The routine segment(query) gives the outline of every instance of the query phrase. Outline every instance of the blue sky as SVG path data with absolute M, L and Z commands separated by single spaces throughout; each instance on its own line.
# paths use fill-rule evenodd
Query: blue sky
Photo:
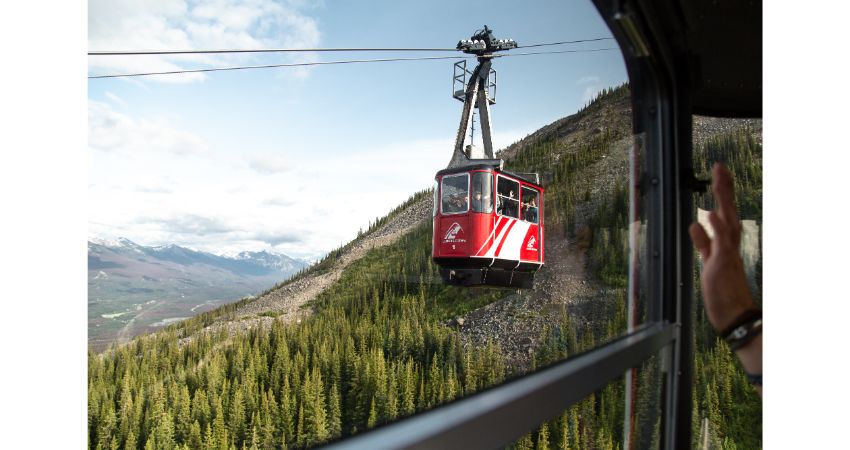
M 444 167 L 450 158 L 462 104 L 450 97 L 453 59 L 272 69 L 126 79 L 93 79 L 88 81 L 89 137 L 89 236 L 105 238 L 124 236 L 146 245 L 174 243 L 217 253 L 269 249 L 312 260 L 354 237 L 358 230 L 417 191 L 431 186 L 434 172 Z M 611 36 L 589 1 L 392 2 L 288 1 L 255 0 L 251 2 L 162 0 L 148 2 L 93 0 L 89 2 L 88 50 L 212 49 L 216 48 L 451 47 L 487 23 L 499 38 L 514 38 L 520 45 Z M 622 83 L 627 78 L 619 50 L 602 52 L 501 58 L 494 62 L 499 82 L 497 104 L 491 108 L 495 147 L 500 148 L 561 117 L 572 114 L 600 89 Z M 304 53 L 256 55 L 88 57 L 88 75 L 210 67 L 429 55 L 373 53 Z M 617 47 L 613 40 L 533 50 L 587 49 Z

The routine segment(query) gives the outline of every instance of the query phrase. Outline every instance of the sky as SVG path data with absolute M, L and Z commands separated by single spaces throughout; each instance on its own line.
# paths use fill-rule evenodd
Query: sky
M 453 59 L 285 68 L 88 80 L 88 237 L 110 239 L 125 237 L 144 245 L 176 244 L 218 254 L 270 250 L 311 261 L 355 237 L 358 231 L 415 193 L 432 185 L 435 172 L 445 167 L 451 155 L 463 104 L 451 97 Z M 431 1 L 427 2 L 374 1 L 370 2 L 297 0 L 279 1 L 90 0 L 88 6 L 88 51 L 149 50 L 379 47 L 451 48 L 487 24 L 498 38 L 512 38 L 522 45 L 612 36 L 590 1 L 486 2 Z M 493 63 L 498 73 L 497 103 L 491 108 L 494 148 L 500 149 L 553 121 L 575 112 L 601 89 L 623 83 L 628 77 L 617 44 L 611 40 L 566 46 L 537 48 L 524 51 L 613 48 L 609 51 L 500 58 Z M 464 56 L 460 52 L 408 53 L 306 53 L 297 54 L 140 56 L 88 56 L 88 75 L 97 75 L 217 67 L 393 57 Z

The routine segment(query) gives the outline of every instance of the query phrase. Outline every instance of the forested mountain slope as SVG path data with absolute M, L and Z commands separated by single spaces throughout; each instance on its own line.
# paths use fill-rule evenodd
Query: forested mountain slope
M 501 152 L 512 171 L 540 171 L 547 189 L 545 198 L 547 263 L 536 278 L 534 291 L 442 286 L 431 258 L 431 193 L 417 193 L 353 241 L 330 253 L 324 260 L 255 299 L 227 305 L 101 354 L 89 354 L 89 448 L 304 448 L 361 431 L 478 391 L 534 368 L 590 348 L 625 331 L 627 152 L 631 139 L 628 87 L 624 86 L 604 92 L 582 111 L 553 123 Z M 622 445 L 623 383 L 619 379 L 516 442 L 515 448 L 616 448 Z M 741 398 L 748 409 L 754 404 L 725 344 L 718 344 L 704 327 L 700 328 L 697 381 L 722 394 L 696 403 L 695 423 L 708 416 L 713 440 L 747 449 L 760 445 L 760 420 L 756 430 L 719 408 Z M 654 440 L 652 406 L 657 399 L 653 364 L 642 366 L 638 391 L 640 435 L 635 438 L 646 447 Z M 736 125 L 720 124 L 705 142 L 723 139 Z M 734 133 L 756 134 L 751 127 Z

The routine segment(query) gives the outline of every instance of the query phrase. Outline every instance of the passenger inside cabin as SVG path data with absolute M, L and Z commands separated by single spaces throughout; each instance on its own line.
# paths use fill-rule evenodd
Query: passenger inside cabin
M 490 197 L 488 196 L 486 197 L 482 195 L 481 191 L 476 190 L 473 194 L 472 205 L 474 211 L 485 212 L 489 210 Z
M 505 215 L 513 217 L 518 217 L 518 202 L 516 198 L 515 199 L 515 194 L 513 190 L 509 190 L 508 199 L 506 199 L 505 210 Z
M 536 203 L 536 199 L 534 195 L 529 195 L 523 202 L 523 208 L 524 212 L 523 216 L 525 221 L 537 223 L 538 209 Z
M 459 195 L 457 196 L 453 196 L 452 200 L 453 208 L 453 212 L 461 212 L 467 210 L 467 200 L 466 196 Z

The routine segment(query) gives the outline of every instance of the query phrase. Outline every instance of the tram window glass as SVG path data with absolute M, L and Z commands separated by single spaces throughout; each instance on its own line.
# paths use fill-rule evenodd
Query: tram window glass
M 625 377 L 617 377 L 604 386 L 550 419 L 542 423 L 515 442 L 513 448 L 548 448 L 571 449 L 597 448 L 604 449 L 614 448 L 653 449 L 661 448 L 660 442 L 661 394 L 664 378 L 659 366 L 660 357 L 666 353 L 662 351 L 629 370 Z M 545 355 L 540 355 L 544 364 L 550 360 Z
M 436 216 L 438 210 L 439 186 L 437 181 L 435 179 L 433 189 L 433 201 L 432 216 Z
M 698 252 L 694 251 L 694 303 L 695 319 L 693 324 L 694 342 L 694 384 L 692 399 L 695 405 L 695 438 L 713 448 L 761 448 L 762 440 L 761 399 L 749 384 L 740 365 L 727 345 L 719 341 L 705 314 L 700 282 L 702 262 Z M 701 179 L 710 179 L 713 165 L 719 162 L 729 169 L 734 179 L 736 208 L 741 226 L 741 255 L 750 291 L 757 306 L 762 308 L 762 155 L 762 119 L 722 119 L 694 116 L 693 164 L 696 176 Z M 694 195 L 694 215 L 691 220 L 699 222 L 712 235 L 708 214 L 716 204 L 710 187 L 705 193 Z
M 522 189 L 522 206 L 523 220 L 533 223 L 538 223 L 539 211 L 539 192 L 535 189 L 524 186 Z
M 441 196 L 442 200 L 442 214 L 456 214 L 468 211 L 469 197 L 469 173 L 444 176 L 442 180 Z
M 492 191 L 493 177 L 491 173 L 487 172 L 474 172 L 472 180 L 472 210 L 476 212 L 487 213 L 491 213 L 493 209 L 493 200 Z
M 519 183 L 515 181 L 499 176 L 498 175 L 497 192 L 497 213 L 506 216 L 515 218 L 519 218 L 519 203 L 518 198 L 519 192 Z

